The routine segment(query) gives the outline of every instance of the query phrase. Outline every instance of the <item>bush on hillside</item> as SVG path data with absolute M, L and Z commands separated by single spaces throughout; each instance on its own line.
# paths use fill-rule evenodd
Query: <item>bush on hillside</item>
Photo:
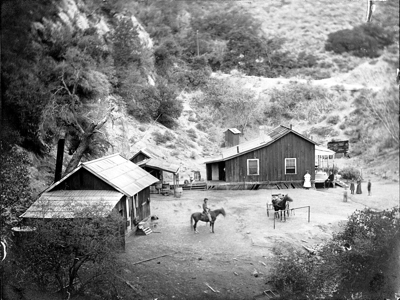
M 335 125 L 339 122 L 340 118 L 339 115 L 331 115 L 333 116 L 329 116 L 326 120 L 327 123 L 330 124 Z
M 194 129 L 192 128 L 191 128 L 186 131 L 188 135 L 192 140 L 196 140 L 197 136 L 197 135 Z
M 175 138 L 175 136 L 167 130 L 166 130 L 164 134 L 163 134 L 160 132 L 156 131 L 152 133 L 154 140 L 156 143 L 158 145 L 173 141 Z
M 398 246 L 400 220 L 396 218 L 397 208 L 381 212 L 377 212 L 367 209 L 353 213 L 342 231 L 326 243 L 314 247 L 314 254 L 289 249 L 288 254 L 278 253 L 278 260 L 272 277 L 272 281 L 281 294 L 281 299 L 366 299 L 371 300 L 391 297 L 395 291 L 385 271 L 391 267 L 395 270 L 397 266 L 392 266 L 391 258 L 395 257 Z
M 357 169 L 353 167 L 346 167 L 342 169 L 341 168 L 340 172 L 339 172 L 342 177 L 341 178 L 348 180 L 356 180 L 360 175 L 360 171 Z
M 386 31 L 378 25 L 374 24 L 363 24 L 350 29 L 341 30 L 329 34 L 325 46 L 325 50 L 334 52 L 340 54 L 347 52 L 355 56 L 362 57 L 379 57 L 379 51 L 385 47 L 393 43 L 392 36 Z

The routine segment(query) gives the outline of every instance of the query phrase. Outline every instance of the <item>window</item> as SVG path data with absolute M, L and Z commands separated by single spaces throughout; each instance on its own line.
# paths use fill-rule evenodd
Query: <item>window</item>
M 247 175 L 259 175 L 259 159 L 248 159 L 247 162 Z
M 296 163 L 296 158 L 285 158 L 285 174 L 297 174 Z

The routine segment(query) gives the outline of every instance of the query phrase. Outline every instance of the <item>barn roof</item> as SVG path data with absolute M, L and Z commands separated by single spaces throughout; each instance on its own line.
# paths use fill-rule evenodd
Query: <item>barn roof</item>
M 234 128 L 229 128 L 224 132 L 229 131 L 230 131 L 235 134 L 240 134 L 241 133 L 238 129 Z
M 109 156 L 104 157 L 94 160 L 82 163 L 73 171 L 59 181 L 50 186 L 45 192 L 49 192 L 51 190 L 70 176 L 81 169 L 85 169 L 97 177 L 113 187 L 118 191 L 130 197 L 136 194 L 147 187 L 158 181 L 159 180 L 132 162 L 124 158 L 118 154 L 114 154 Z
M 73 218 L 82 213 L 82 210 L 89 209 L 93 212 L 100 209 L 100 213 L 103 214 L 108 215 L 115 206 L 124 195 L 120 192 L 108 190 L 58 190 L 56 191 L 46 192 L 42 194 L 38 200 L 33 203 L 25 213 L 19 216 L 25 218 Z
M 240 144 L 226 149 L 222 151 L 222 152 L 219 156 L 211 158 L 204 163 L 213 163 L 223 161 L 225 161 L 252 151 L 262 148 L 271 144 L 278 140 L 286 135 L 291 132 L 310 142 L 311 143 L 316 144 L 315 142 L 286 126 L 280 125 L 272 130 L 266 135 Z
M 179 172 L 180 166 L 175 164 L 169 163 L 163 160 L 155 158 L 149 158 L 151 159 L 144 160 L 140 162 L 137 163 L 138 166 L 144 167 L 144 166 L 168 172 L 173 173 L 175 174 Z

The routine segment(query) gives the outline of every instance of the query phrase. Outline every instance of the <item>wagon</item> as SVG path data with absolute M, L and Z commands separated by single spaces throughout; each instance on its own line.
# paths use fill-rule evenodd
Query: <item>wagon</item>
M 272 194 L 271 199 L 272 200 L 266 203 L 267 216 L 269 217 L 269 214 L 271 210 L 274 214 L 274 218 L 279 217 L 279 213 L 281 215 L 281 219 L 282 219 L 282 210 L 278 211 L 275 211 L 272 201 L 273 200 L 284 199 L 282 198 L 286 195 L 282 194 Z M 286 202 L 286 206 L 284 210 L 285 212 L 285 214 L 283 214 L 285 217 L 286 219 L 286 215 L 289 216 L 289 202 Z

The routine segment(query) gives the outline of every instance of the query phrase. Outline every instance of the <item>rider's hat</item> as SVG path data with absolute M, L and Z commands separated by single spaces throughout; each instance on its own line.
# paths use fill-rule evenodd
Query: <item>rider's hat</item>
M 204 201 L 208 200 L 208 198 L 204 198 Z

